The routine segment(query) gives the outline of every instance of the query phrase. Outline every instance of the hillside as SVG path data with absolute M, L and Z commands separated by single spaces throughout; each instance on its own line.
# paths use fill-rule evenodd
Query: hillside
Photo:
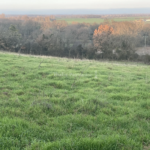
M 117 150 L 132 150 L 150 149 L 150 140 L 150 92 L 150 66 L 128 62 L 103 62 L 91 60 L 81 60 L 52 57 L 43 57 L 0 53 L 0 150 L 54 150 L 58 149 L 63 150 Z

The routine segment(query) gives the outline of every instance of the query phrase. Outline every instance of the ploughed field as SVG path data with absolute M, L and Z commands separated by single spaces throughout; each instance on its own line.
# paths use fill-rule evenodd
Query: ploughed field
M 0 150 L 86 150 L 135 150 L 150 149 L 150 66 L 141 64 L 122 62 L 102 62 L 91 60 L 79 60 L 63 58 L 49 57 L 39 57 L 8 54 L 0 53 Z

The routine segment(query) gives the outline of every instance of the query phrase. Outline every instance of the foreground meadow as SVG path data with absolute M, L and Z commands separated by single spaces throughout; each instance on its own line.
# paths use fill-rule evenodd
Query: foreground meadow
M 22 56 L 11 54 L 0 53 L 0 150 L 85 150 L 137 150 L 150 149 L 150 66 L 141 64 L 119 62 L 103 62 L 84 60 L 78 60 L 63 58 L 48 57 L 48 58 L 28 56 Z

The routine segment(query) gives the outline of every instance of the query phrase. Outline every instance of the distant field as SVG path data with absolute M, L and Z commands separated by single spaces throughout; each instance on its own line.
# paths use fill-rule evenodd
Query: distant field
M 80 18 L 62 18 L 57 20 L 64 20 L 69 24 L 73 23 L 71 22 L 85 23 L 92 23 L 90 24 L 95 23 L 99 24 L 105 21 L 103 20 L 105 19 L 95 18 L 86 18 L 88 19 Z M 108 20 L 121 21 L 132 21 L 141 19 L 143 18 L 139 18 L 129 17 L 127 18 L 118 18 L 110 19 Z
M 86 19 L 82 18 L 63 18 L 58 20 L 64 20 L 69 24 L 73 23 L 71 22 L 85 23 L 98 23 L 99 24 L 103 22 L 104 20 L 105 19 L 94 18 L 90 18 Z
M 20 56 L 16 54 L 8 54 L 0 53 L 0 138 L 0 150 L 148 150 L 150 147 L 150 92 L 150 67 L 147 65 L 123 62 L 102 62 L 91 60 L 80 60 L 64 58 L 50 57 L 46 57 Z

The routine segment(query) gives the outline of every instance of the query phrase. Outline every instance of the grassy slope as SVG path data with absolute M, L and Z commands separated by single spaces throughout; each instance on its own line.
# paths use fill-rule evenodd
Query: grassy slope
M 150 145 L 150 92 L 150 67 L 145 65 L 141 65 L 118 63 L 110 63 L 84 60 L 84 61 L 61 58 L 40 58 L 20 56 L 0 53 L 0 150 L 32 150 L 56 150 L 61 149 L 70 150 L 74 149 L 79 150 L 120 150 L 143 149 L 144 146 Z M 76 80 L 75 80 L 77 75 L 81 75 Z M 79 74 L 83 71 L 82 75 Z M 44 60 L 41 64 L 39 63 Z
M 98 23 L 99 24 L 103 22 L 104 20 L 105 19 L 95 18 L 85 18 L 87 19 L 81 18 L 62 18 L 57 20 L 64 20 L 69 24 L 71 24 L 73 22 L 84 23 L 82 22 L 89 23 Z M 140 18 L 129 17 L 127 18 L 115 18 L 112 20 L 116 21 L 120 21 L 118 22 L 123 21 L 132 21 L 142 19 Z

